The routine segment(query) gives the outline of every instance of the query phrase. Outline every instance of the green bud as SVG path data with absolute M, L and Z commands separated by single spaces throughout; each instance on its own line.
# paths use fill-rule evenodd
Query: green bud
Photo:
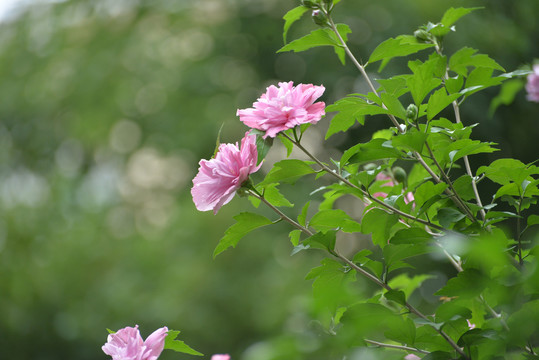
M 432 37 L 430 33 L 427 31 L 423 29 L 419 29 L 414 32 L 414 36 L 418 41 L 423 42 L 430 42 L 432 41 Z
M 404 183 L 406 181 L 407 175 L 405 171 L 402 167 L 398 167 L 398 166 L 392 168 L 393 176 L 396 181 L 400 183 Z
M 418 109 L 416 105 L 415 104 L 411 104 L 407 107 L 406 112 L 406 118 L 410 120 L 415 120 L 417 117 L 418 113 Z
M 328 19 L 326 15 L 323 11 L 319 10 L 314 10 L 312 13 L 312 18 L 315 24 L 316 24 L 320 26 L 327 26 L 328 24 Z
M 318 8 L 319 5 L 318 5 L 316 1 L 310 0 L 302 0 L 302 5 L 308 8 Z
M 244 187 L 240 187 L 236 192 L 238 196 L 243 197 L 247 197 L 249 194 L 249 189 L 248 189 Z

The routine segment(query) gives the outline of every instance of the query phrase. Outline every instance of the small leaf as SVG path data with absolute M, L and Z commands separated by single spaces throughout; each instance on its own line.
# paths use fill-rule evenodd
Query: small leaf
M 256 134 L 256 144 L 258 155 L 257 164 L 261 163 L 264 159 L 271 148 L 273 144 L 273 138 L 268 137 L 264 140 L 263 135 L 265 135 L 265 132 L 260 131 L 256 130 L 251 130 L 251 132 Z
M 440 112 L 461 96 L 462 95 L 458 94 L 447 95 L 445 88 L 440 88 L 429 97 L 427 111 L 427 116 L 428 120 L 432 119 Z
M 445 228 L 449 228 L 452 224 L 457 222 L 465 218 L 465 215 L 463 214 L 459 211 L 453 208 L 442 208 L 438 210 L 437 217 L 438 222 Z
M 219 242 L 213 253 L 214 258 L 225 250 L 230 247 L 235 247 L 239 241 L 248 233 L 260 227 L 271 224 L 272 221 L 263 216 L 256 214 L 247 212 L 243 212 L 233 217 L 237 222 L 227 229 L 223 238 Z
M 447 187 L 447 184 L 443 183 L 436 184 L 436 185 L 429 181 L 427 181 L 421 185 L 415 190 L 414 194 L 415 202 L 417 207 L 422 207 L 424 203 L 425 203 L 432 198 L 441 194 L 442 194 Z
M 300 230 L 293 230 L 289 233 L 289 237 L 291 242 L 294 247 L 297 247 L 299 244 L 300 238 L 302 231 Z
M 319 232 L 309 237 L 303 241 L 303 244 L 315 248 L 326 250 L 331 253 L 334 251 L 336 240 L 336 231 L 331 230 L 326 232 Z
M 291 25 L 302 17 L 303 14 L 309 10 L 307 7 L 302 6 L 298 6 L 298 7 L 292 9 L 285 14 L 283 18 L 285 22 L 283 30 L 283 41 L 285 45 L 286 43 L 286 39 L 288 31 Z
M 475 10 L 482 9 L 484 8 L 482 7 L 464 8 L 460 7 L 455 9 L 456 8 L 450 7 L 444 14 L 442 18 L 441 23 L 444 27 L 449 28 L 462 17 L 466 15 Z
M 384 293 L 384 297 L 389 300 L 393 301 L 401 305 L 405 306 L 406 304 L 406 297 L 404 292 L 399 290 L 394 290 L 392 289 Z
M 367 234 L 372 233 L 372 239 L 374 244 L 383 247 L 386 245 L 390 237 L 392 227 L 398 222 L 398 216 L 394 214 L 390 214 L 380 209 L 372 208 L 364 214 L 362 222 L 362 233 Z
M 203 356 L 203 354 L 193 349 L 187 345 L 183 341 L 175 340 L 178 335 L 181 331 L 169 330 L 165 339 L 164 349 L 167 349 L 182 353 L 199 356 Z

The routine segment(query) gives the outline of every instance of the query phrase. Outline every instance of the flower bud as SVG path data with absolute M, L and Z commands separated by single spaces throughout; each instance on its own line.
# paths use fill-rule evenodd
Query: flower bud
M 312 8 L 318 8 L 318 5 L 316 1 L 310 0 L 302 0 L 302 5 L 308 8 L 314 9 Z
M 409 120 L 414 121 L 417 117 L 418 113 L 418 109 L 416 105 L 415 104 L 411 104 L 407 107 L 406 112 L 406 118 Z
M 394 179 L 399 183 L 403 183 L 406 181 L 407 175 L 405 171 L 402 167 L 400 167 L 396 166 L 398 167 L 393 167 L 392 170 Z
M 378 166 L 374 163 L 368 163 L 364 165 L 364 170 L 366 171 L 375 170 L 377 167 Z
M 319 10 L 314 10 L 312 13 L 312 18 L 315 24 L 319 25 L 320 26 L 324 26 L 328 25 L 328 19 L 326 15 L 323 11 Z
M 414 32 L 414 36 L 418 41 L 423 42 L 430 42 L 432 41 L 432 37 L 430 33 L 427 31 L 423 29 L 419 29 Z

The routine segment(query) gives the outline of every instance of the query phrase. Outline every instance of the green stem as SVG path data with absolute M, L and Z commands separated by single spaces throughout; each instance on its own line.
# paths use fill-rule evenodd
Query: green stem
M 398 345 L 390 344 L 383 343 L 372 340 L 366 339 L 364 339 L 365 342 L 376 346 L 376 347 L 380 347 L 396 349 L 415 352 L 423 354 L 429 354 L 430 352 L 424 350 L 411 347 Z

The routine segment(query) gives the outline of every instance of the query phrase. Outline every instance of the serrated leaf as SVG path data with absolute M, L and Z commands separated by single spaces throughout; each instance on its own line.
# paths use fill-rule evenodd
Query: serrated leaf
M 466 269 L 458 274 L 456 278 L 451 278 L 444 287 L 434 294 L 438 296 L 446 296 L 450 297 L 457 296 L 464 299 L 473 298 L 479 295 L 487 285 L 489 280 L 488 278 L 476 269 L 470 268 L 471 269 Z
M 398 99 L 397 97 L 387 93 L 381 93 L 380 96 L 384 104 L 392 115 L 401 119 L 404 120 L 406 119 L 406 111 L 401 103 Z
M 436 184 L 436 185 L 429 181 L 427 181 L 421 185 L 415 190 L 414 195 L 415 203 L 418 208 L 422 207 L 424 203 L 425 203 L 432 198 L 443 193 L 447 187 L 447 184 L 443 183 Z
M 264 198 L 268 201 L 273 205 L 279 207 L 283 206 L 288 207 L 293 207 L 294 205 L 284 197 L 277 188 L 278 184 L 274 183 L 264 186 Z
M 331 230 L 324 232 L 319 232 L 309 237 L 303 241 L 303 244 L 309 246 L 313 248 L 321 249 L 329 251 L 331 254 L 334 250 L 336 241 L 336 231 Z
M 182 353 L 199 356 L 205 355 L 193 349 L 183 342 L 179 340 L 175 340 L 178 335 L 181 331 L 169 330 L 165 339 L 164 349 L 167 349 Z
M 413 71 L 413 75 L 407 78 L 406 83 L 412 94 L 416 106 L 420 106 L 420 105 L 428 93 L 440 85 L 442 80 L 433 76 L 441 59 L 445 60 L 445 58 L 434 58 L 423 63 L 420 60 L 410 61 L 407 66 Z M 445 71 L 445 62 L 444 60 L 443 67 Z
M 390 214 L 380 209 L 372 208 L 365 213 L 362 222 L 362 233 L 367 234 L 372 233 L 372 239 L 374 244 L 383 247 L 386 245 L 390 237 L 392 227 L 398 222 L 398 216 L 394 214 Z
M 345 151 L 340 161 L 341 165 L 343 166 L 349 163 L 360 163 L 378 160 L 396 158 L 402 158 L 401 152 L 392 147 L 390 142 L 384 139 L 373 139 L 366 143 L 356 145 Z
M 449 61 L 449 68 L 456 73 L 465 77 L 468 75 L 468 67 L 472 66 L 478 68 L 482 67 L 505 71 L 500 65 L 486 55 L 482 54 L 474 55 L 478 50 L 468 47 L 464 47 L 452 55 Z
M 353 232 L 357 232 L 361 230 L 361 225 L 352 219 L 347 213 L 342 210 L 338 209 L 327 209 L 318 212 L 313 216 L 309 222 L 309 226 L 311 226 L 319 231 L 325 231 L 333 229 L 341 229 L 342 231 L 351 233 Z
M 382 60 L 387 61 L 395 57 L 406 56 L 434 46 L 434 44 L 427 44 L 418 42 L 414 36 L 406 35 L 401 35 L 395 38 L 391 38 L 378 45 L 372 53 L 368 61 L 370 63 Z
M 274 183 L 288 183 L 293 184 L 303 176 L 311 174 L 315 172 L 311 167 L 312 162 L 308 162 L 295 159 L 286 159 L 275 163 L 273 167 L 266 176 L 265 179 L 258 185 L 262 185 Z
M 448 147 L 449 152 L 448 155 L 451 162 L 454 162 L 465 156 L 474 154 L 483 153 L 491 153 L 499 149 L 492 148 L 491 145 L 495 145 L 495 143 L 491 143 L 481 142 L 477 140 L 465 139 L 455 141 L 455 142 Z
M 432 119 L 440 112 L 461 96 L 460 94 L 456 94 L 448 95 L 444 87 L 435 92 L 429 97 L 427 109 L 427 116 L 428 120 Z
M 392 138 L 392 143 L 394 147 L 400 150 L 409 151 L 414 151 L 421 152 L 428 136 L 429 135 L 416 129 L 413 128 L 404 134 L 399 134 Z
M 247 212 L 243 212 L 233 217 L 237 222 L 227 229 L 223 238 L 219 242 L 213 253 L 214 258 L 221 253 L 230 247 L 235 247 L 239 241 L 248 233 L 260 227 L 271 224 L 273 222 L 266 217 L 256 214 Z
M 283 30 L 283 43 L 286 44 L 286 39 L 288 31 L 292 24 L 301 18 L 303 14 L 309 10 L 307 7 L 303 6 L 299 6 L 297 7 L 292 9 L 287 12 L 283 17 L 285 21 L 284 27 Z
M 500 159 L 496 160 L 487 166 L 482 166 L 477 170 L 477 174 L 479 175 L 484 173 L 489 179 L 499 184 L 504 185 L 510 182 L 522 183 L 525 179 L 534 174 L 539 174 L 539 168 L 533 165 L 526 165 L 519 160 L 508 158 L 510 159 Z

